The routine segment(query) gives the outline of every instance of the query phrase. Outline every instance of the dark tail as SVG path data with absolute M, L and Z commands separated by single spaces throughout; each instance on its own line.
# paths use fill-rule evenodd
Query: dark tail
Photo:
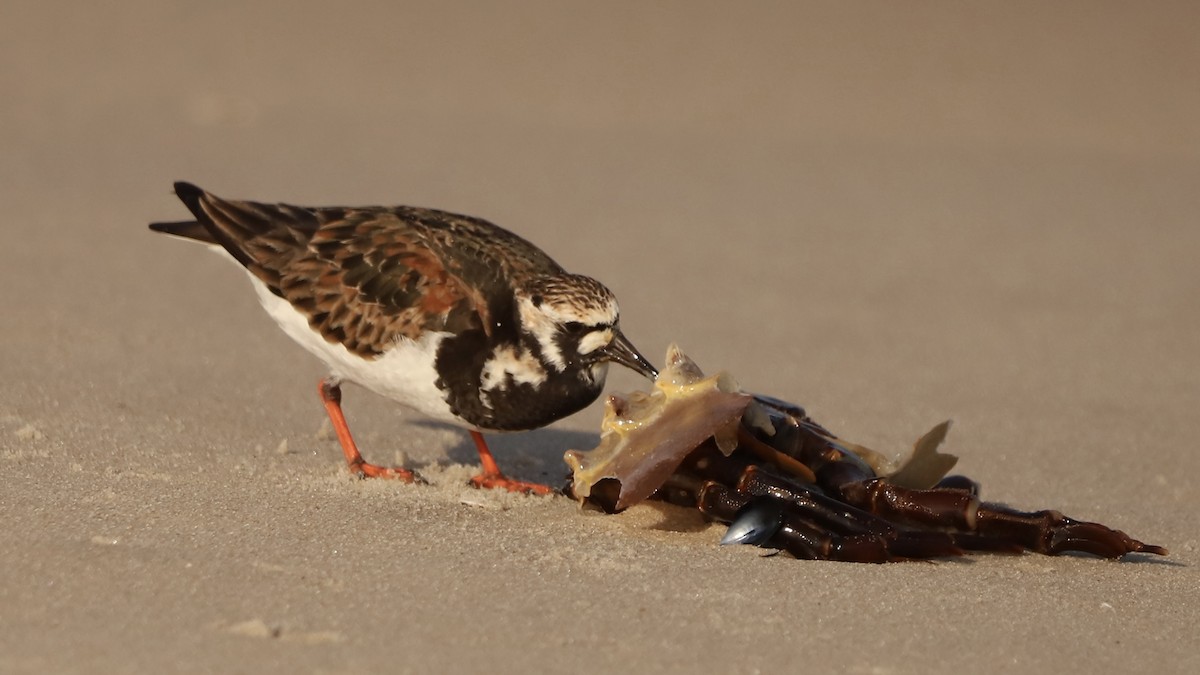
M 198 221 L 180 221 L 178 222 L 162 222 L 152 223 L 148 226 L 153 231 L 214 245 L 218 243 L 206 229 Z
M 228 202 L 208 193 L 196 185 L 178 180 L 174 185 L 175 193 L 195 217 L 196 221 L 186 221 L 150 224 L 151 230 L 212 244 L 219 244 L 245 266 L 249 267 L 255 264 L 253 258 L 244 250 L 242 241 L 269 225 L 269 219 L 254 210 L 249 203 L 238 203 Z
M 201 202 L 205 194 L 204 190 L 190 183 L 179 181 L 174 183 L 174 189 L 176 194 L 198 220 L 191 221 L 159 222 L 149 224 L 150 230 L 210 244 L 219 244 L 218 240 L 211 231 L 211 220 L 205 212 Z

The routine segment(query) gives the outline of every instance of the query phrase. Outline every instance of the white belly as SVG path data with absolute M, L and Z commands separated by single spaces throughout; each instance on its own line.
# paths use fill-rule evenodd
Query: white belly
M 285 300 L 275 295 L 257 278 L 250 275 L 261 304 L 288 336 L 319 358 L 328 366 L 335 377 L 358 384 L 380 395 L 439 420 L 471 428 L 451 413 L 443 392 L 434 385 L 438 378 L 434 365 L 438 346 L 448 333 L 443 332 L 429 333 L 415 341 L 404 338 L 384 354 L 370 361 L 352 353 L 339 343 L 330 342 L 311 328 L 306 317 Z

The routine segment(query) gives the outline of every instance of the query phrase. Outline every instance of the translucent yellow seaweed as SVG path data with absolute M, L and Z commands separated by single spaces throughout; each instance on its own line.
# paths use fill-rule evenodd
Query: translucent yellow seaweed
M 689 453 L 710 437 L 715 438 L 720 448 L 728 454 L 736 447 L 738 426 L 743 412 L 753 397 L 740 391 L 736 382 L 724 372 L 708 377 L 672 343 L 667 353 L 666 365 L 649 393 L 635 392 L 627 396 L 613 395 L 608 397 L 599 445 L 590 451 L 569 450 L 563 457 L 573 473 L 572 491 L 581 502 L 585 501 L 596 484 L 605 479 L 619 482 L 619 490 L 614 509 L 620 511 L 647 498 L 665 482 Z

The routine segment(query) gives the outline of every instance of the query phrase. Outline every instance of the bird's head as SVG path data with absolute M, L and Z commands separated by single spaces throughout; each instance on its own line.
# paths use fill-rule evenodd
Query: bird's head
M 619 308 L 615 297 L 610 290 L 595 280 L 581 275 L 563 274 L 537 278 L 519 288 L 515 295 L 517 310 L 523 330 L 536 341 L 544 359 L 551 368 L 558 371 L 577 370 L 595 379 L 602 379 L 609 361 L 621 364 L 651 379 L 657 378 L 657 370 L 637 350 L 622 333 L 619 326 Z

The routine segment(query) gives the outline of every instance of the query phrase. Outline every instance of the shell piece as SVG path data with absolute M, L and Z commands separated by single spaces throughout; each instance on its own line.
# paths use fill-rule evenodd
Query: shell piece
M 714 437 L 722 451 L 728 454 L 736 447 L 739 420 L 752 399 L 751 395 L 741 392 L 736 382 L 724 372 L 708 377 L 672 343 L 667 352 L 666 365 L 649 393 L 635 392 L 627 396 L 613 395 L 608 397 L 599 445 L 590 451 L 569 450 L 563 457 L 573 473 L 572 492 L 583 503 L 600 481 L 616 481 L 619 487 L 613 510 L 620 511 L 648 498 L 666 481 L 690 452 L 710 437 Z
M 766 545 L 767 541 L 779 531 L 782 525 L 783 512 L 778 502 L 771 498 L 757 498 L 738 511 L 723 537 L 720 541 L 720 545 Z
M 954 455 L 938 452 L 938 448 L 945 439 L 952 422 L 948 420 L 939 424 L 920 438 L 914 446 L 913 453 L 898 469 L 887 476 L 889 482 L 904 487 L 915 489 L 928 489 L 934 487 L 956 465 L 958 458 Z
M 938 448 L 946 438 L 952 421 L 948 420 L 937 425 L 916 441 L 912 453 L 900 462 L 888 456 L 861 445 L 838 439 L 833 444 L 845 453 L 847 459 L 861 462 L 872 470 L 876 475 L 884 477 L 893 484 L 912 489 L 928 489 L 934 487 L 958 462 L 957 456 L 940 452 Z

